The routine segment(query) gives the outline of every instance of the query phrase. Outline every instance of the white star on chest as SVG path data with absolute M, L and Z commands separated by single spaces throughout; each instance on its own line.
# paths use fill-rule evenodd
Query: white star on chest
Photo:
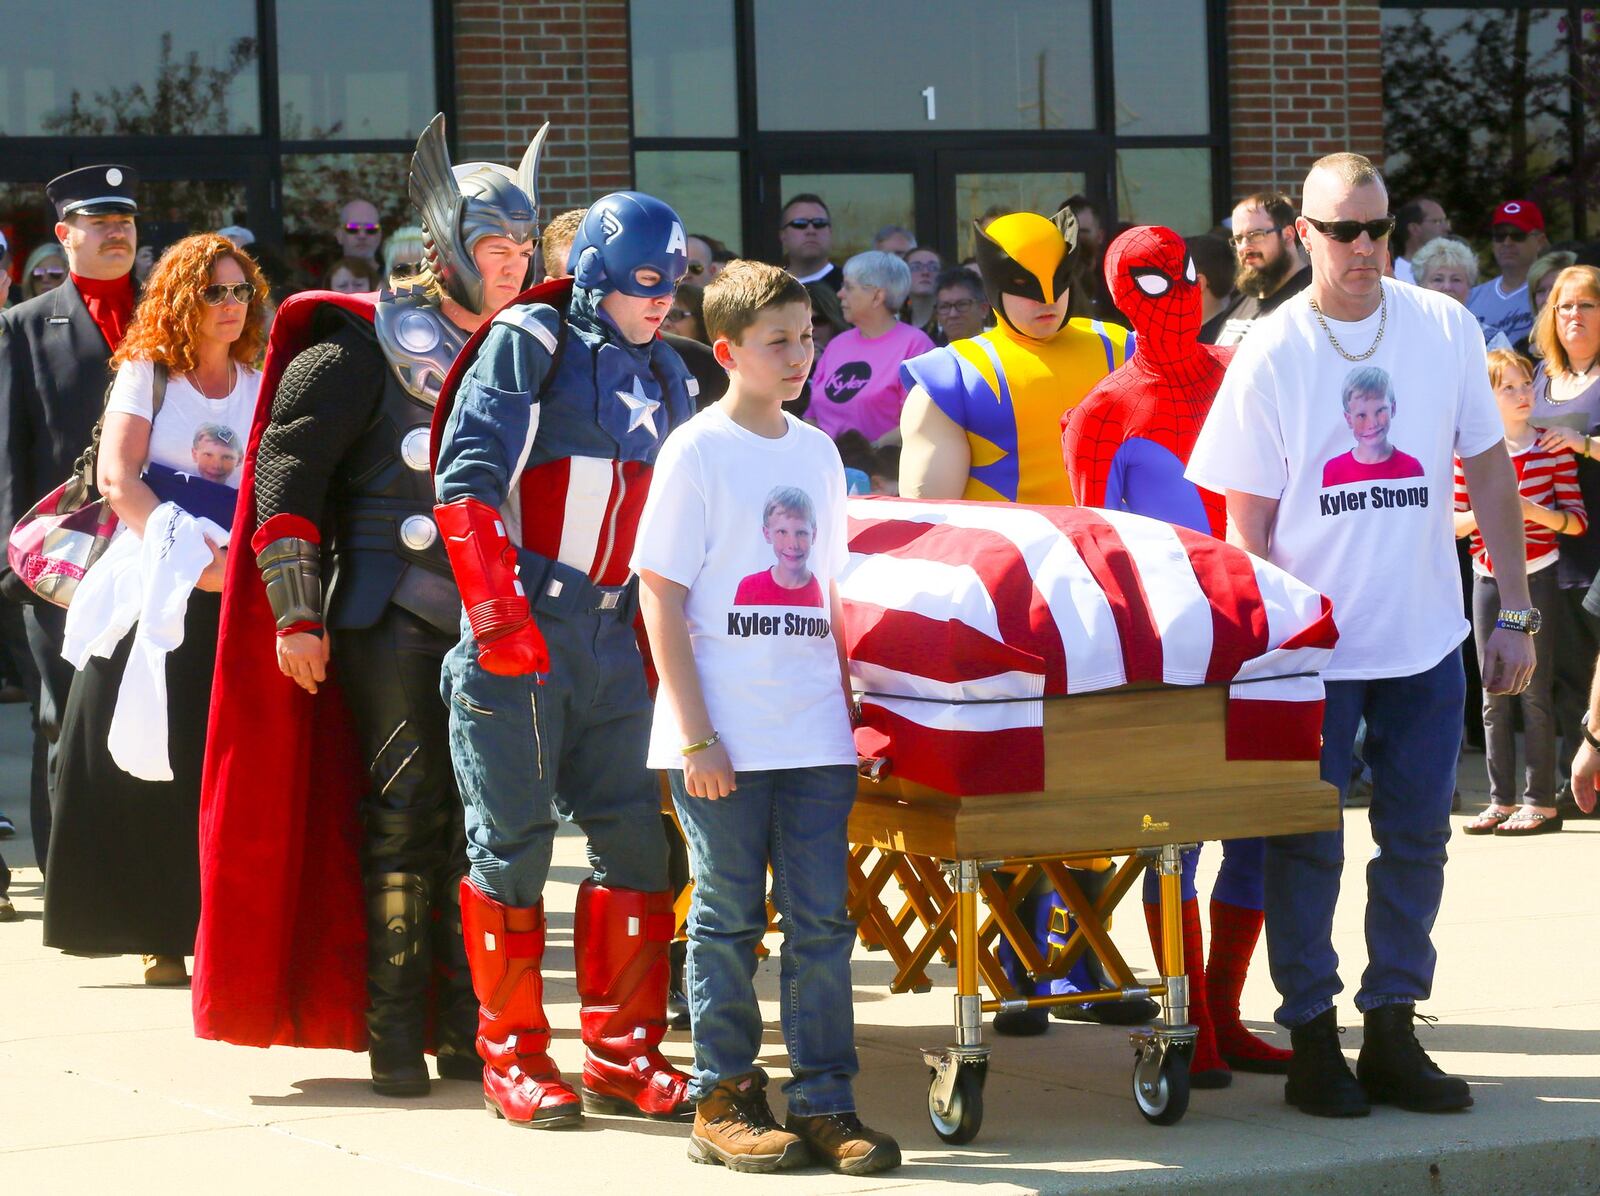
M 659 438 L 659 433 L 655 421 L 655 414 L 661 405 L 659 400 L 648 397 L 644 391 L 641 379 L 635 375 L 631 392 L 620 390 L 614 393 L 629 409 L 628 431 L 632 432 L 642 426 L 647 428 L 652 437 Z

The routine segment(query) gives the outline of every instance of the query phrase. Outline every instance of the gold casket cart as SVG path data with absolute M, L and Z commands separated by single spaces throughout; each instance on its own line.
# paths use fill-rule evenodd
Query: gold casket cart
M 1203 841 L 1335 829 L 1340 821 L 1337 791 L 1322 781 L 1315 761 L 1227 760 L 1224 748 L 1228 686 L 1137 686 L 1044 700 L 1045 789 L 1035 792 L 958 797 L 894 776 L 892 760 L 864 760 L 850 823 L 849 910 L 867 947 L 889 951 L 897 969 L 890 991 L 903 992 L 930 988 L 927 967 L 936 959 L 956 967 L 955 1044 L 922 1052 L 932 1072 L 926 1107 L 936 1135 L 953 1145 L 972 1141 L 980 1129 L 989 1047 L 982 1042 L 982 1014 L 1137 996 L 1160 998 L 1162 1021 L 1133 1032 L 1132 1095 L 1141 1114 L 1153 1124 L 1174 1125 L 1188 1108 L 1188 1065 L 1197 1030 L 1189 1022 L 1182 936 L 1180 851 Z M 1108 918 L 1147 867 L 1158 870 L 1163 940 L 1157 983 L 1140 985 L 1106 931 Z M 1010 986 L 993 951 L 1004 935 L 1035 980 L 1064 976 L 1087 950 L 1094 952 L 1118 987 L 1074 994 L 1023 998 Z M 1077 930 L 1050 959 L 1042 958 L 1016 908 L 1042 877 L 1076 918 Z M 1068 870 L 1108 856 L 1126 856 L 1097 900 L 1090 902 Z M 680 929 L 687 914 L 690 888 L 676 902 Z

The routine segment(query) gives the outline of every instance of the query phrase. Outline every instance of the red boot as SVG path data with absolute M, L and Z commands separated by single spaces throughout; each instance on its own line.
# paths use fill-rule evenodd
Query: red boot
M 1273 1046 L 1248 1031 L 1239 1019 L 1240 999 L 1248 968 L 1263 925 L 1263 913 L 1214 899 L 1210 905 L 1212 940 L 1206 975 L 1206 986 L 1210 1013 L 1220 1053 L 1233 1070 L 1267 1074 L 1286 1074 L 1292 1051 Z
M 671 1119 L 692 1115 L 695 1107 L 686 1095 L 689 1078 L 674 1068 L 657 1049 L 665 1034 L 669 966 L 668 949 L 675 927 L 671 894 L 605 887 L 590 879 L 580 885 L 574 927 L 576 973 L 583 1041 L 587 1049 L 583 1073 L 584 1107 L 594 1111 L 619 1112 Z
M 1188 980 L 1189 1021 L 1198 1031 L 1190 1062 L 1190 1082 L 1194 1089 L 1223 1088 L 1231 1083 L 1231 1070 L 1218 1052 L 1208 1008 L 1201 926 L 1197 899 L 1189 899 L 1182 904 L 1184 972 Z M 1161 911 L 1159 905 L 1147 903 L 1144 907 L 1149 934 L 1159 967 L 1162 951 Z
M 542 1005 L 542 977 L 540 968 L 545 942 L 543 903 L 529 908 L 508 907 L 489 897 L 464 877 L 460 886 L 463 935 L 475 993 L 480 1003 L 477 1049 L 484 1062 L 483 1081 L 486 1108 L 514 1125 L 533 1128 L 557 1128 L 578 1124 L 583 1116 L 579 1099 L 547 1054 L 551 1033 Z

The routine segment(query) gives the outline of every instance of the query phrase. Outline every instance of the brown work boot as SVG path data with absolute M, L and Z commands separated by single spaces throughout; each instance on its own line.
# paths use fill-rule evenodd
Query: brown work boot
M 806 1146 L 798 1136 L 779 1128 L 765 1097 L 766 1076 L 759 1069 L 722 1080 L 711 1092 L 697 1103 L 688 1153 L 692 1161 L 709 1164 L 720 1163 L 733 1171 L 755 1173 L 771 1172 L 800 1165 L 807 1160 Z
M 901 1165 L 901 1155 L 897 1142 L 888 1134 L 865 1127 L 854 1111 L 805 1117 L 790 1113 L 786 1119 L 786 1129 L 798 1136 L 819 1160 L 836 1172 L 855 1175 L 885 1171 Z

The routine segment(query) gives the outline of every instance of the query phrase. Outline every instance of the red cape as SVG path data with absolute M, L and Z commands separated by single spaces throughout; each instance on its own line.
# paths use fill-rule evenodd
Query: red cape
M 279 672 L 274 652 L 275 624 L 250 544 L 257 527 L 253 487 L 257 452 L 278 382 L 293 355 L 310 344 L 315 314 L 327 303 L 372 320 L 376 296 L 307 291 L 284 300 L 274 321 L 243 469 L 225 581 L 200 812 L 201 915 L 196 944 L 192 999 L 196 1035 L 246 1045 L 288 1045 L 366 1050 L 366 936 L 360 863 L 359 801 L 368 784 L 347 707 L 333 678 L 313 697 Z

